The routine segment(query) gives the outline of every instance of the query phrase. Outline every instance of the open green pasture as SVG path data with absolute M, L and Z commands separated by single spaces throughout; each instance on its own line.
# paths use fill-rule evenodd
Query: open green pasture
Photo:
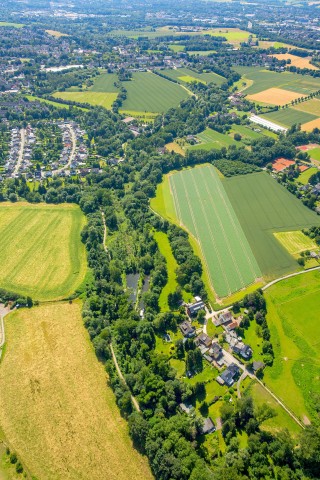
M 309 113 L 297 110 L 289 107 L 268 113 L 261 115 L 262 117 L 268 119 L 266 120 L 272 121 L 280 125 L 287 127 L 289 127 L 295 124 L 303 124 L 316 119 L 318 117 Z
M 23 28 L 24 26 L 24 24 L 17 23 L 11 22 L 6 22 L 2 21 L 4 22 L 0 22 L 0 27 L 4 27 L 19 28 Z
M 90 91 L 97 92 L 103 92 L 116 93 L 120 90 L 113 84 L 118 81 L 118 77 L 116 74 L 104 73 L 95 78 L 94 80 L 94 84 L 90 87 L 89 88 Z
M 189 94 L 181 86 L 150 72 L 143 72 L 141 73 L 134 73 L 132 81 L 126 82 L 127 98 L 123 103 L 122 109 L 128 111 L 162 113 L 168 110 L 169 108 L 178 106 L 182 100 L 186 99 Z
M 246 236 L 263 275 L 268 279 L 277 277 L 297 270 L 298 266 L 296 261 L 275 238 L 272 233 L 282 231 L 294 231 L 320 224 L 320 218 L 312 211 L 303 205 L 301 201 L 291 194 L 274 180 L 271 176 L 264 172 L 224 179 L 223 184 L 229 198 Z
M 320 147 L 318 147 L 313 149 L 312 149 L 308 152 L 311 158 L 315 160 L 320 161 Z M 314 171 L 313 173 L 315 173 Z
M 116 93 L 97 92 L 91 91 L 75 92 L 71 92 L 65 91 L 63 92 L 57 92 L 52 95 L 56 98 L 60 98 L 64 100 L 76 102 L 81 103 L 87 103 L 93 106 L 101 106 L 109 110 L 112 108 L 112 104 L 116 99 L 118 94 Z
M 84 224 L 84 217 L 78 207 L 71 205 L 34 205 L 25 203 L 9 204 L 5 203 L 0 206 L 0 260 L 1 264 L 0 277 L 0 287 L 24 295 L 28 295 L 37 300 L 51 300 L 66 297 L 74 292 L 84 279 L 86 272 L 86 259 L 84 246 L 81 242 L 80 234 Z
M 175 203 L 176 214 L 179 220 L 199 243 L 204 261 L 206 265 L 213 288 L 219 297 L 224 297 L 254 282 L 261 274 L 260 270 L 232 206 L 227 196 L 217 172 L 212 166 L 205 166 L 194 169 L 188 169 L 170 176 L 170 183 Z
M 207 127 L 203 132 L 197 135 L 197 137 L 201 143 L 188 147 L 190 149 L 199 150 L 199 149 L 208 151 L 212 149 L 220 149 L 223 147 L 227 147 L 231 145 L 239 145 L 240 142 L 235 141 L 232 137 L 218 132 Z
M 258 132 L 257 132 L 250 128 L 244 125 L 238 125 L 234 124 L 233 126 L 232 124 L 232 132 L 235 133 L 239 133 L 243 138 L 247 138 L 251 140 L 253 140 L 261 138 L 262 134 Z
M 320 335 L 319 322 L 320 300 L 320 271 L 312 271 L 277 283 L 265 292 L 268 312 L 267 318 L 271 333 L 271 340 L 275 353 L 275 359 L 272 367 L 266 367 L 264 381 L 303 421 L 307 415 L 310 420 L 316 415 L 315 409 L 316 397 L 320 395 L 320 355 L 319 351 Z
M 179 82 L 179 83 L 183 83 L 187 84 L 196 81 L 206 83 L 212 82 L 221 85 L 225 81 L 224 77 L 219 75 L 212 72 L 206 73 L 198 73 L 188 68 L 179 68 L 177 69 L 167 69 L 163 71 L 165 75 Z
M 295 179 L 295 182 L 299 182 L 305 185 L 309 182 L 310 177 L 318 171 L 319 170 L 315 167 L 312 167 L 308 169 L 301 173 L 297 179 Z M 320 159 L 320 154 L 319 156 L 319 161 Z
M 260 67 L 235 67 L 234 69 L 243 76 L 242 81 L 250 80 L 248 81 L 249 86 L 242 91 L 247 94 L 255 94 L 270 88 L 275 87 L 303 94 L 309 94 L 320 89 L 320 78 L 312 77 L 308 75 L 304 75 L 286 72 L 282 73 L 273 72 L 265 70 Z

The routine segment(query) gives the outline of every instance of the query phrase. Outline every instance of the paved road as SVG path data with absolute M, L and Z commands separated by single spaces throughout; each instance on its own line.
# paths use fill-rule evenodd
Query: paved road
M 72 142 L 72 149 L 69 158 L 68 163 L 64 166 L 59 169 L 53 171 L 53 174 L 58 174 L 65 170 L 70 168 L 71 164 L 73 161 L 75 157 L 76 153 L 76 135 L 72 126 L 70 125 L 66 126 L 69 130 Z
M 122 373 L 117 360 L 112 344 L 110 344 L 110 347 L 114 363 L 119 377 L 125 384 L 126 385 L 127 385 L 126 381 Z M 131 394 L 131 400 L 135 408 L 139 413 L 140 411 L 140 409 L 139 404 L 135 397 Z
M 20 149 L 19 151 L 18 160 L 14 170 L 14 174 L 16 174 L 18 173 L 21 166 L 21 164 L 23 160 L 23 156 L 25 144 L 25 137 L 26 133 L 25 129 L 21 129 L 20 132 L 21 139 L 20 144 Z

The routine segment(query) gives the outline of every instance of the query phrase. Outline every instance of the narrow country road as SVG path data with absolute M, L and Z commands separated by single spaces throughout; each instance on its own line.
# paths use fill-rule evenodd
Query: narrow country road
M 14 170 L 14 174 L 18 174 L 20 168 L 23 160 L 23 156 L 25 144 L 25 137 L 26 133 L 25 129 L 21 129 L 20 132 L 21 139 L 20 143 L 20 147 L 19 151 L 18 160 Z
M 70 134 L 72 142 L 72 148 L 68 161 L 68 163 L 64 166 L 58 169 L 53 171 L 53 174 L 58 174 L 67 169 L 69 169 L 75 157 L 76 153 L 76 135 L 72 126 L 70 125 L 68 125 L 68 127 Z
M 320 269 L 320 266 L 316 266 L 318 267 L 315 267 L 301 271 L 294 273 L 286 275 L 270 282 L 262 288 L 263 291 L 268 289 L 269 288 L 273 285 L 283 280 L 294 277 L 300 275 L 305 274 L 311 271 L 315 271 Z
M 127 385 L 126 381 L 122 373 L 118 363 L 117 360 L 112 344 L 110 344 L 110 347 L 114 363 L 119 377 L 124 383 L 127 387 Z M 140 411 L 140 409 L 139 404 L 135 397 L 131 394 L 131 400 L 135 408 L 139 413 Z

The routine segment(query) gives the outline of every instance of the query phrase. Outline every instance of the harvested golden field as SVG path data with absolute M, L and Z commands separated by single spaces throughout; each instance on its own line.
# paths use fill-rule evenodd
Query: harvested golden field
M 73 293 L 84 280 L 87 269 L 85 248 L 81 241 L 80 233 L 85 223 L 85 218 L 78 206 L 69 204 L 58 205 L 38 204 L 29 204 L 25 202 L 17 203 L 1 203 L 0 208 L 0 287 L 24 295 L 28 295 L 37 300 L 48 300 L 64 298 Z
M 263 91 L 247 96 L 248 100 L 259 102 L 276 105 L 281 105 L 279 106 L 285 105 L 289 103 L 293 100 L 303 97 L 305 97 L 305 95 L 286 90 L 279 88 L 270 88 Z
M 285 54 L 274 54 L 271 56 L 281 61 L 282 60 L 291 60 L 291 64 L 289 64 L 298 68 L 307 68 L 311 70 L 317 70 L 319 69 L 310 63 L 311 57 L 301 57 L 287 53 Z
M 64 37 L 68 37 L 69 35 L 58 31 L 52 30 L 45 30 L 47 34 L 55 37 L 58 38 Z
M 315 128 L 319 128 L 320 130 L 320 118 L 316 118 L 318 119 L 313 120 L 302 125 L 301 128 L 304 131 L 310 132 Z
M 320 117 L 320 99 L 318 99 L 314 98 L 314 99 L 309 100 L 298 104 L 293 107 L 296 110 L 298 110 L 312 114 Z
M 81 303 L 57 303 L 14 312 L 6 318 L 7 346 L 0 368 L 0 423 L 8 442 L 12 445 L 24 464 L 38 480 L 143 480 L 152 478 L 146 459 L 133 449 L 128 433 L 126 421 L 122 419 L 115 403 L 113 392 L 106 384 L 106 376 L 103 366 L 97 360 L 87 333 L 83 325 L 81 315 Z

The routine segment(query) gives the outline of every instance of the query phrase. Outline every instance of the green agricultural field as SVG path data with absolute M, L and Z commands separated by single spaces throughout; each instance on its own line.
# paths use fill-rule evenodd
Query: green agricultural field
M 319 98 L 315 98 L 304 102 L 302 102 L 294 106 L 295 109 L 309 113 L 318 116 L 316 117 L 320 117 L 320 100 Z
M 316 116 L 309 113 L 293 109 L 294 108 L 286 108 L 276 111 L 272 112 L 261 115 L 262 117 L 268 119 L 266 120 L 272 121 L 282 126 L 289 127 L 295 124 L 303 124 L 316 119 Z
M 315 160 L 320 161 L 320 148 L 318 147 L 316 148 L 308 151 L 308 152 L 311 158 Z
M 254 282 L 261 274 L 258 266 L 242 229 L 223 187 L 222 182 L 213 166 L 204 166 L 199 168 L 185 170 L 170 177 L 170 183 L 175 203 L 176 215 L 180 221 L 199 243 L 204 261 L 213 287 L 219 297 L 224 297 Z
M 98 76 L 94 79 L 94 84 L 90 87 L 89 88 L 90 91 L 95 92 L 118 93 L 119 89 L 113 83 L 118 82 L 118 75 L 114 74 L 105 73 Z
M 96 92 L 92 91 L 74 92 L 70 92 L 64 91 L 66 92 L 57 92 L 52 95 L 56 98 L 60 98 L 64 100 L 76 102 L 81 103 L 87 103 L 94 106 L 101 106 L 109 110 L 112 108 L 112 104 L 116 99 L 118 94 L 116 93 Z
M 271 334 L 271 340 L 275 353 L 275 359 L 272 367 L 266 367 L 264 381 L 302 420 L 311 419 L 316 416 L 315 408 L 316 402 L 316 397 L 320 395 L 320 360 L 319 347 L 320 337 L 319 322 L 320 300 L 320 271 L 313 271 L 277 283 L 265 292 L 268 312 L 267 318 Z
M 313 250 L 318 248 L 316 243 L 309 237 L 305 235 L 302 231 L 291 231 L 287 232 L 279 232 L 273 233 L 277 239 L 291 255 L 297 255 L 302 252 L 308 250 Z
M 225 82 L 225 78 L 219 75 L 212 72 L 206 73 L 198 73 L 188 68 L 180 68 L 176 69 L 169 69 L 163 70 L 163 73 L 170 78 L 179 82 L 179 83 L 183 83 L 187 84 L 193 81 L 197 81 L 205 83 L 209 83 L 212 82 L 220 85 Z
M 48 100 L 43 98 L 30 95 L 26 95 L 26 99 L 27 97 L 29 101 L 38 101 L 42 103 L 46 103 L 60 109 L 67 108 L 65 109 L 69 109 L 69 105 L 67 105 L 60 103 Z
M 204 150 L 208 151 L 212 149 L 220 149 L 223 147 L 227 147 L 231 145 L 238 145 L 242 143 L 236 141 L 231 137 L 227 135 L 218 132 L 207 127 L 205 131 L 197 135 L 197 137 L 201 143 L 188 147 L 188 149 L 195 150 Z
M 159 300 L 159 304 L 161 311 L 169 311 L 168 300 L 168 295 L 174 292 L 178 286 L 176 278 L 176 270 L 178 266 L 177 262 L 173 255 L 170 244 L 168 238 L 166 234 L 162 232 L 155 232 L 154 237 L 158 245 L 160 252 L 166 260 L 166 264 L 168 276 L 168 280 L 166 285 L 162 290 Z M 183 291 L 184 301 L 191 301 L 193 296 Z
M 171 50 L 176 53 L 179 52 L 184 51 L 185 48 L 184 45 L 174 44 L 170 44 L 172 45 L 169 45 L 170 50 Z
M 180 102 L 188 97 L 188 92 L 178 85 L 155 74 L 147 72 L 140 73 L 134 73 L 132 81 L 126 82 L 127 98 L 123 103 L 122 110 L 124 111 L 147 112 L 162 113 L 173 107 L 178 106 Z
M 261 67 L 235 67 L 235 70 L 243 76 L 241 82 L 248 80 L 248 87 L 243 90 L 245 94 L 255 94 L 270 88 L 275 87 L 303 94 L 309 94 L 320 89 L 320 78 L 311 77 L 311 76 L 287 72 L 279 73 L 261 69 Z
M 312 167 L 308 169 L 301 173 L 297 179 L 295 179 L 295 182 L 298 182 L 304 185 L 305 185 L 308 183 L 311 176 L 319 170 L 315 167 Z M 319 161 L 320 159 L 320 154 L 319 156 Z M 307 152 L 310 153 L 310 152 L 311 151 Z
M 243 138 L 247 138 L 251 140 L 255 140 L 261 138 L 262 134 L 253 130 L 250 128 L 243 125 L 238 125 L 234 124 L 233 126 L 232 124 L 232 132 L 235 133 L 239 133 Z
M 84 280 L 86 272 L 86 261 L 85 248 L 81 241 L 80 234 L 85 221 L 79 207 L 71 205 L 35 205 L 24 203 L 9 204 L 5 203 L 0 205 L 0 261 L 1 265 L 0 278 L 0 287 L 24 295 L 28 295 L 37 300 L 50 300 L 67 297 L 75 291 Z
M 267 279 L 277 277 L 295 271 L 298 266 L 296 261 L 275 238 L 272 233 L 282 231 L 294 231 L 320 224 L 320 218 L 312 211 L 306 207 L 294 196 L 281 186 L 267 173 L 262 172 L 226 179 L 222 182 L 254 254 L 262 273 Z

